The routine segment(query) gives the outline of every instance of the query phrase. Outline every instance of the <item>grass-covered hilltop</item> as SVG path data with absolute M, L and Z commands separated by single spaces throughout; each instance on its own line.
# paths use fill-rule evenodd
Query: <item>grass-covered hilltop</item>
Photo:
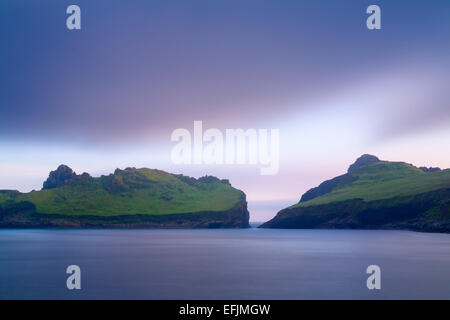
M 42 190 L 23 193 L 12 190 L 0 190 L 0 227 L 16 228 L 49 228 L 53 227 L 66 228 L 94 227 L 139 228 L 249 228 L 249 216 L 245 194 L 231 186 L 228 180 L 221 180 L 212 176 L 207 176 L 197 179 L 181 175 L 171 174 L 160 170 L 127 168 L 123 170 L 118 169 L 112 174 L 95 178 L 86 173 L 78 175 L 66 165 L 60 165 L 56 171 L 52 171 L 43 185 Z
M 350 166 L 347 173 L 324 182 L 303 194 L 299 203 L 282 210 L 271 220 L 260 226 L 264 228 L 341 228 L 382 229 L 402 229 L 438 232 L 450 232 L 450 169 L 442 170 L 438 168 L 419 168 L 407 163 L 383 161 L 372 155 L 363 155 Z

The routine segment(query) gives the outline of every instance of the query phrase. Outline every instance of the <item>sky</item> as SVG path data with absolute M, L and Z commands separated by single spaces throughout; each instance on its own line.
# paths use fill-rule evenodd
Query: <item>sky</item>
M 299 201 L 301 194 L 325 180 L 344 173 L 357 157 L 365 153 L 373 154 L 384 160 L 403 161 L 419 166 L 450 168 L 450 2 L 446 0 L 414 1 L 252 0 L 96 1 L 0 0 L 0 167 L 0 189 L 16 189 L 24 192 L 41 188 L 49 172 L 64 162 L 78 173 L 87 172 L 94 176 L 111 173 L 114 169 L 132 166 L 155 168 L 197 177 L 207 174 L 229 179 L 232 185 L 246 192 L 252 221 L 268 220 L 284 207 Z M 279 170 L 275 175 L 261 176 L 258 165 L 175 165 L 170 157 L 174 142 L 169 138 L 176 128 L 186 128 L 192 132 L 194 120 L 201 120 L 205 128 L 278 129 L 280 135 Z M 366 26 L 366 7 L 375 3 L 381 7 L 381 30 L 369 30 Z M 81 30 L 68 30 L 66 8 L 75 3 L 81 8 Z

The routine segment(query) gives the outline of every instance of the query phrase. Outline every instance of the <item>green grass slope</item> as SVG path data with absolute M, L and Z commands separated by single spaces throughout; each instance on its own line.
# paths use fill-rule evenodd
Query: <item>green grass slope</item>
M 317 205 L 354 199 L 361 199 L 365 201 L 370 201 L 411 195 L 418 194 L 450 187 L 450 169 L 431 172 L 424 172 L 423 170 L 406 163 L 399 162 L 378 161 L 369 164 L 349 174 L 357 179 L 348 184 L 339 185 L 330 192 L 310 200 L 293 205 L 291 208 Z
M 418 168 L 410 164 L 399 162 L 380 161 L 377 157 L 369 155 L 363 155 L 351 166 L 346 174 L 325 181 L 318 186 L 309 190 L 301 197 L 300 202 L 278 212 L 274 218 L 260 227 L 267 228 L 387 228 L 408 229 L 428 231 L 450 232 L 450 170 L 441 170 L 437 168 Z
M 28 202 L 34 205 L 37 213 L 44 214 L 71 216 L 79 216 L 88 215 L 93 216 L 156 215 L 179 214 L 209 211 L 210 212 L 222 212 L 230 209 L 245 198 L 244 193 L 232 187 L 227 180 L 220 180 L 214 177 L 208 176 L 197 179 L 184 176 L 171 174 L 160 170 L 128 168 L 124 170 L 117 169 L 114 174 L 93 178 L 87 174 L 77 175 L 68 167 L 60 166 L 57 171 L 51 173 L 42 190 L 26 193 L 4 190 L 0 192 L 0 207 L 17 203 Z

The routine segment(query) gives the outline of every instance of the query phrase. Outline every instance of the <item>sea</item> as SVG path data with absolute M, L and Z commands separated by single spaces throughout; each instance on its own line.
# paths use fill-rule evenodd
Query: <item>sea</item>
M 96 229 L 74 230 L 0 230 L 0 299 L 289 299 L 450 299 L 450 234 L 444 234 L 403 231 L 337 230 L 302 230 L 258 229 L 254 223 L 251 229 L 204 229 L 102 230 Z M 73 265 L 78 266 L 80 271 L 80 289 L 68 289 L 67 280 L 71 275 L 66 269 Z M 367 280 L 372 274 L 367 272 L 368 266 L 379 266 L 379 288 L 368 289 Z

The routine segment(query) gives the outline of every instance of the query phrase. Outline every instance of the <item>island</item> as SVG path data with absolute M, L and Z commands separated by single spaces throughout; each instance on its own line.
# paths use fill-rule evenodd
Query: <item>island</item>
M 397 229 L 432 232 L 450 232 L 450 169 L 442 170 L 438 168 L 417 167 L 404 162 L 381 161 L 376 156 L 365 154 L 360 157 L 348 169 L 347 173 L 326 181 L 304 193 L 298 203 L 279 211 L 274 218 L 259 227 L 264 228 L 289 228 L 310 229 L 314 228 L 333 229 Z
M 205 176 L 197 179 L 179 174 L 171 174 L 160 170 L 143 168 L 139 169 L 134 168 L 116 169 L 113 174 L 93 177 L 86 173 L 78 175 L 66 165 L 62 165 L 50 173 L 41 190 L 24 193 L 14 190 L 0 190 L 0 228 L 249 228 L 249 216 L 245 193 L 232 187 L 228 180 L 222 180 L 212 176 Z

